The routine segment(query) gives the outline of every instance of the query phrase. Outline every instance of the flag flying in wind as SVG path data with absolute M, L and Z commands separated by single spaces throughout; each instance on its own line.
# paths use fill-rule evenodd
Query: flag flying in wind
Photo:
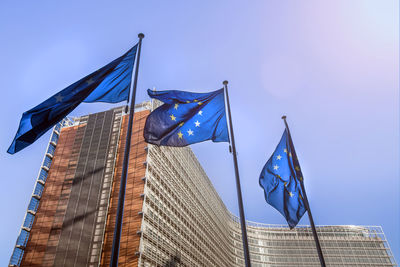
M 215 142 L 229 142 L 225 110 L 224 89 L 208 93 L 194 93 L 174 90 L 168 91 L 153 91 L 149 89 L 148 92 L 149 96 L 165 103 L 153 111 L 147 118 L 144 131 L 144 137 L 147 142 L 155 145 L 180 147 L 208 140 Z
M 273 154 L 264 166 L 259 179 L 259 184 L 264 190 L 265 197 L 266 201 L 281 213 L 286 219 L 291 229 L 296 226 L 306 210 L 302 196 L 300 183 L 303 178 L 302 174 L 290 136 L 287 130 L 285 130 L 281 139 Z
M 18 130 L 14 139 L 7 152 L 13 154 L 30 145 L 47 131 L 71 112 L 82 102 L 90 103 L 95 102 L 117 103 L 127 99 L 129 94 L 132 72 L 137 50 L 137 44 L 127 52 L 107 65 L 69 86 L 46 100 L 37 106 L 23 113 Z

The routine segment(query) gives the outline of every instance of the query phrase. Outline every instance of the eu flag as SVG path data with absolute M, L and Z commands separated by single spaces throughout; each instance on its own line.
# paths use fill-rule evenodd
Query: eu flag
M 14 139 L 7 152 L 13 154 L 30 145 L 78 106 L 82 102 L 90 103 L 95 102 L 117 103 L 127 99 L 129 94 L 132 72 L 137 50 L 137 44 L 127 52 L 107 65 L 69 86 L 46 100 L 37 106 L 23 113 L 18 130 Z
M 168 91 L 153 91 L 149 89 L 148 92 L 149 96 L 165 103 L 153 111 L 147 118 L 144 131 L 144 139 L 149 143 L 161 146 L 169 146 L 180 147 L 208 140 L 215 142 L 229 142 L 225 110 L 224 89 L 208 93 L 194 93 L 174 90 Z
M 264 190 L 265 197 L 266 201 L 281 213 L 286 219 L 290 228 L 292 228 L 296 226 L 306 210 L 301 191 L 301 187 L 300 183 L 303 178 L 302 174 L 290 136 L 286 128 L 279 143 L 274 152 L 265 165 L 261 173 L 259 180 L 259 184 Z

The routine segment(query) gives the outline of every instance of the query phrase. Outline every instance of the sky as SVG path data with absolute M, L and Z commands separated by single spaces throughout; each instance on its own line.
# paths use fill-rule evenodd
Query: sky
M 270 224 L 286 224 L 284 217 L 265 202 L 263 192 L 258 183 L 260 172 L 277 145 L 284 130 L 282 115 L 286 115 L 302 170 L 306 189 L 315 223 L 319 225 L 381 225 L 398 263 L 400 256 L 399 113 L 399 5 L 396 0 L 329 0 L 195 1 L 0 1 L 0 59 L 0 73 L 2 101 L 0 108 L 0 167 L 2 171 L 2 192 L 0 196 L 0 265 L 8 263 L 20 229 L 49 138 L 48 133 L 29 147 L 12 156 L 6 153 L 17 129 L 22 113 L 37 105 L 52 95 L 123 54 L 138 41 L 137 33 L 144 32 L 138 84 L 137 102 L 147 101 L 146 88 L 206 92 L 221 89 L 223 80 L 228 80 L 234 129 L 246 220 Z M 233 164 L 227 143 L 205 142 L 191 146 L 228 209 L 237 216 L 238 209 Z M 78 116 L 101 111 L 117 106 L 108 104 L 82 104 L 71 115 Z M 306 214 L 300 221 L 301 226 L 309 223 Z

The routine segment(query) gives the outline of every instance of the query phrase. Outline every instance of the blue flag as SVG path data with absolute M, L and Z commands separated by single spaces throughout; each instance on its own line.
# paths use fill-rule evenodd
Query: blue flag
M 129 94 L 132 72 L 137 50 L 137 45 L 136 45 L 122 56 L 116 59 L 107 65 L 78 81 L 64 89 L 30 110 L 23 113 L 18 130 L 14 139 L 7 152 L 13 154 L 30 145 L 78 106 L 82 102 L 90 103 L 95 102 L 117 103 L 127 99 Z
M 306 210 L 302 195 L 300 182 L 303 178 L 302 174 L 290 136 L 286 130 L 285 130 L 281 139 L 273 154 L 264 166 L 259 179 L 259 184 L 264 190 L 265 197 L 266 201 L 281 213 L 286 219 L 290 228 L 292 228 L 296 226 Z
M 224 88 L 216 91 L 208 93 L 194 93 L 174 90 L 168 91 L 157 91 L 148 90 L 149 96 L 165 103 L 153 111 L 147 118 L 144 131 L 144 137 L 147 142 L 155 145 L 180 147 L 208 140 L 215 142 L 229 142 L 225 109 Z

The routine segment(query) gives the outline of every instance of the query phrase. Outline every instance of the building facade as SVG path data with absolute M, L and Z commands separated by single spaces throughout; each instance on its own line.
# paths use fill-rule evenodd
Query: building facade
M 37 181 L 9 266 L 109 266 L 123 157 L 128 119 L 122 107 L 78 118 L 63 120 L 53 131 Z M 119 261 L 120 266 L 244 266 L 239 219 L 228 211 L 190 148 L 159 147 L 146 144 L 143 138 L 143 129 L 146 118 L 152 108 L 149 101 L 136 106 L 129 163 Z M 326 261 L 328 266 L 397 266 L 381 227 L 355 226 L 319 226 L 317 229 Z M 248 234 L 252 266 L 320 266 L 310 227 L 300 226 L 292 230 L 285 226 L 247 222 Z

